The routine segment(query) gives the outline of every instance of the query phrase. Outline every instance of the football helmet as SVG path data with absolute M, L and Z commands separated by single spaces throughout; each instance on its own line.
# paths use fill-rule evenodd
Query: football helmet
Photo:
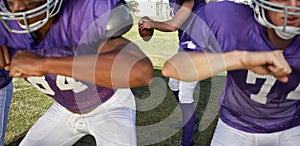
M 44 4 L 33 9 L 21 12 L 16 12 L 14 13 L 10 11 L 6 2 L 6 0 L 1 0 L 0 7 L 0 18 L 2 22 L 8 31 L 15 33 L 29 33 L 37 30 L 46 24 L 50 18 L 57 14 L 59 11 L 63 0 L 46 0 Z M 30 25 L 28 19 L 36 17 L 41 15 L 45 15 L 46 14 L 45 18 L 36 22 Z M 17 21 L 20 26 L 20 28 L 14 28 L 9 25 L 8 21 Z M 25 23 L 23 24 L 19 23 L 19 21 L 23 21 Z
M 262 25 L 266 27 L 273 28 L 278 36 L 282 38 L 283 39 L 290 39 L 294 37 L 296 35 L 300 34 L 300 27 L 287 26 L 287 24 L 288 16 L 292 16 L 299 17 L 300 15 L 300 8 L 299 6 L 295 7 L 283 5 L 271 2 L 270 2 L 267 0 L 251 0 L 250 3 L 250 5 L 254 11 L 254 15 L 256 20 Z M 266 11 L 271 11 L 284 14 L 284 21 L 283 26 L 276 26 L 268 20 L 266 15 Z
M 105 33 L 107 38 L 120 36 L 124 34 L 130 30 L 133 24 L 133 19 L 126 5 L 122 1 L 118 3 L 117 3 L 116 7 L 110 12 L 110 16 L 107 22 L 106 27 L 106 33 Z

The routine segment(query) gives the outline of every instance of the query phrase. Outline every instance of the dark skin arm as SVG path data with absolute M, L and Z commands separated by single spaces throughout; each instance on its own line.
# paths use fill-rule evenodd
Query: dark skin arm
M 182 5 L 180 9 L 176 12 L 175 16 L 170 20 L 163 22 L 156 21 L 152 20 L 142 19 L 139 23 L 139 29 L 143 30 L 144 29 L 154 29 L 165 32 L 173 32 L 178 30 L 182 24 L 186 21 L 189 16 L 194 5 L 194 0 L 185 0 Z
M 15 77 L 42 76 L 46 74 L 54 74 L 66 76 L 93 83 L 103 86 L 113 88 L 124 88 L 142 86 L 148 85 L 151 82 L 153 74 L 153 67 L 151 62 L 139 48 L 139 47 L 128 40 L 121 37 L 110 39 L 98 47 L 98 54 L 92 55 L 87 55 L 72 57 L 45 57 L 26 51 L 18 51 L 11 61 L 10 72 L 10 76 Z
M 2 68 L 7 69 L 10 64 L 10 56 L 8 50 L 6 46 L 0 46 L 0 68 Z

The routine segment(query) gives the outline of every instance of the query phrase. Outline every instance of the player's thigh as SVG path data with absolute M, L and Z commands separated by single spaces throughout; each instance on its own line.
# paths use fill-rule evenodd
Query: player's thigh
M 71 145 L 81 138 L 85 134 L 82 134 L 74 132 L 74 127 L 73 127 L 69 124 L 68 123 L 68 117 L 72 116 L 73 113 L 70 112 L 63 108 L 62 106 L 55 102 L 42 117 L 40 117 L 36 123 L 32 126 L 20 144 L 22 146 L 37 146 L 44 145 L 42 146 L 65 145 Z
M 127 111 L 132 109 L 117 109 L 113 111 L 111 116 L 107 117 L 102 121 L 96 124 L 93 128 L 94 133 L 92 135 L 95 137 L 97 145 L 110 146 L 121 146 L 119 145 L 126 146 L 135 146 L 136 144 L 136 137 L 135 120 L 134 111 Z
M 90 113 L 89 113 L 87 117 L 90 124 L 91 133 L 96 138 L 97 145 L 110 146 L 136 146 L 136 130 L 135 126 L 136 116 L 136 112 L 134 107 L 135 103 L 133 102 L 134 98 L 132 94 L 129 90 L 124 92 L 119 92 L 122 90 L 118 89 L 114 96 L 102 105 L 97 108 Z M 128 96 L 124 95 L 128 94 Z
M 11 81 L 7 86 L 1 89 L 0 90 L 0 135 L 0 145 L 3 145 L 4 143 L 4 137 L 5 135 L 7 122 L 8 118 L 8 114 L 12 98 L 13 83 Z
M 281 132 L 279 142 L 279 146 L 299 146 L 300 142 L 300 126 L 299 126 L 292 128 Z
M 254 137 L 250 135 L 247 135 L 247 133 L 243 132 L 231 127 L 223 122 L 219 117 L 219 120 L 213 136 L 213 138 L 211 142 L 211 146 L 253 146 L 256 145 L 252 142 L 256 141 L 253 139 Z
M 3 113 L 3 111 L 8 112 L 10 105 L 12 97 L 13 91 L 13 83 L 11 82 L 5 87 L 0 89 L 0 100 L 1 116 Z

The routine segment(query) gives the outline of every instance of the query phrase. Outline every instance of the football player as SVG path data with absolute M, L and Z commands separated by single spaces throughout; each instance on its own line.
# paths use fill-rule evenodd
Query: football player
M 189 22 L 190 17 L 202 6 L 206 4 L 206 0 L 169 0 L 169 3 L 171 10 L 170 14 L 173 18 L 164 22 L 145 19 L 141 19 L 139 22 L 139 29 L 143 30 L 144 29 L 155 29 L 164 32 L 171 32 L 178 31 L 179 45 L 179 52 L 184 51 L 194 51 L 195 47 L 188 36 L 182 37 L 182 33 L 183 33 L 186 26 Z M 182 127 L 182 136 L 181 145 L 186 146 L 190 146 L 192 142 L 192 136 L 194 129 L 195 125 L 196 115 L 194 111 L 194 100 L 193 96 L 194 90 L 197 84 L 197 81 L 191 82 L 187 82 L 178 80 L 173 78 L 169 78 L 169 82 L 168 84 L 174 95 L 177 101 L 180 105 L 182 112 L 182 121 L 178 127 Z M 179 125 L 175 124 L 170 125 L 176 128 Z
M 7 50 L 8 49 L 4 46 L 0 46 L 0 57 L 1 55 L 0 64 L 0 69 L 1 67 L 0 74 L 0 78 L 1 76 L 0 83 L 0 126 L 0 145 L 4 145 L 5 135 L 8 117 L 8 113 L 9 111 L 10 105 L 12 98 L 13 85 L 12 78 L 8 76 L 8 72 L 3 69 L 10 63 L 10 61 L 9 56 Z
M 211 145 L 216 146 L 245 146 L 256 146 L 260 145 L 279 146 L 295 146 L 299 145 L 300 133 L 300 102 L 299 98 L 300 84 L 300 68 L 299 63 L 300 53 L 299 49 L 300 43 L 300 4 L 298 0 L 252 0 L 251 6 L 226 1 L 226 2 L 211 3 L 206 5 L 197 12 L 198 17 L 194 18 L 190 26 L 191 30 L 187 31 L 196 45 L 202 51 L 191 53 L 180 53 L 169 59 L 164 66 L 162 73 L 166 76 L 188 81 L 202 80 L 223 71 L 227 71 L 225 90 L 219 99 L 220 109 L 220 117 L 212 140 Z
M 153 67 L 150 61 L 138 47 L 130 41 L 121 36 L 132 27 L 132 18 L 123 1 L 115 0 L 82 0 L 78 1 L 66 0 L 1 0 L 0 18 L 2 22 L 0 26 L 0 45 L 6 46 L 12 57 L 11 63 L 5 67 L 9 72 L 10 76 L 26 78 L 27 81 L 44 93 L 55 99 L 55 102 L 43 116 L 34 124 L 20 144 L 29 146 L 38 145 L 71 145 L 86 134 L 94 135 L 97 145 L 111 146 L 116 145 L 136 145 L 135 120 L 135 103 L 133 95 L 128 87 L 132 87 L 148 85 L 152 78 L 153 72 Z
M 0 145 L 4 145 L 4 141 L 6 129 L 8 117 L 8 113 L 9 111 L 10 105 L 12 98 L 13 84 L 12 79 L 8 76 L 8 72 L 2 69 L 0 72 L 1 75 L 0 76 L 1 77 L 0 84 L 0 106 L 1 104 L 0 109 Z

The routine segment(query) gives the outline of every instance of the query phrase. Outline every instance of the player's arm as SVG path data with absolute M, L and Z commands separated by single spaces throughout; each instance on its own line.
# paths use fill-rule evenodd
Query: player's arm
M 220 72 L 233 70 L 246 69 L 251 70 L 258 74 L 272 75 L 282 82 L 287 82 L 288 80 L 287 75 L 291 73 L 291 69 L 284 57 L 281 51 L 259 52 L 235 51 L 231 51 L 223 54 L 213 53 L 189 52 L 190 53 L 183 52 L 177 54 L 168 60 L 165 64 L 162 70 L 162 74 L 167 77 L 170 77 L 186 81 L 196 81 L 205 79 L 213 76 Z
M 10 56 L 8 50 L 6 46 L 0 46 L 0 66 L 1 70 L 3 68 L 7 69 L 10 64 Z
M 12 60 L 10 75 L 15 76 L 27 77 L 28 76 L 41 76 L 47 74 L 55 74 L 72 77 L 81 80 L 97 84 L 103 86 L 117 88 L 142 86 L 150 84 L 153 74 L 153 67 L 150 61 L 140 49 L 134 44 L 128 40 L 121 37 L 117 38 L 110 39 L 104 44 L 99 47 L 99 54 L 78 56 L 74 57 L 50 57 L 48 58 L 37 55 L 28 51 L 19 51 Z
M 177 31 L 180 26 L 187 20 L 191 12 L 194 5 L 194 0 L 185 0 L 182 5 L 180 9 L 176 12 L 175 16 L 171 19 L 163 22 L 150 20 L 144 19 L 141 20 L 141 22 L 139 22 L 139 29 L 141 29 L 141 30 L 146 28 L 149 29 L 154 29 L 165 32 L 172 32 Z

